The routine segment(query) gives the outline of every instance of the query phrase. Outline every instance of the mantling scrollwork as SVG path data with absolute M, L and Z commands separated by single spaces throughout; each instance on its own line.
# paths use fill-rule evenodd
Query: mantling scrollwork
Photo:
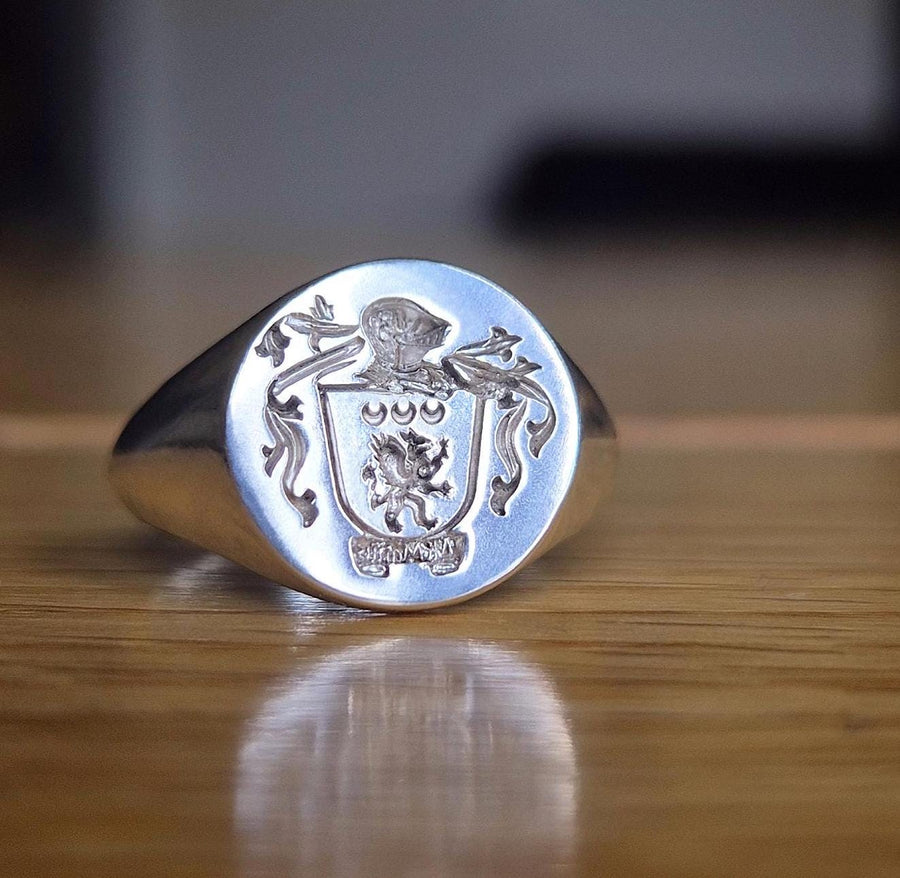
M 295 395 L 282 402 L 277 394 L 303 379 L 313 377 L 314 381 L 353 362 L 364 345 L 363 339 L 357 336 L 324 352 L 319 348 L 322 338 L 341 338 L 353 334 L 359 327 L 333 323 L 333 308 L 318 294 L 311 314 L 292 313 L 272 324 L 255 350 L 260 357 L 271 357 L 274 366 L 282 366 L 291 337 L 283 332 L 282 326 L 287 326 L 295 333 L 306 338 L 313 355 L 277 374 L 267 387 L 264 419 L 274 444 L 262 446 L 266 474 L 271 476 L 283 456 L 286 460 L 281 479 L 282 493 L 300 515 L 305 528 L 312 525 L 318 514 L 315 492 L 311 489 L 298 490 L 296 484 L 308 453 L 308 438 L 303 427 L 302 401 Z
M 530 399 L 544 406 L 546 414 L 542 421 L 527 421 L 526 429 L 529 434 L 528 450 L 536 459 L 555 429 L 556 412 L 546 392 L 529 375 L 542 367 L 522 356 L 516 356 L 512 365 L 503 368 L 484 358 L 497 358 L 505 364 L 513 360 L 515 347 L 522 341 L 521 337 L 508 333 L 504 328 L 494 326 L 488 339 L 461 347 L 442 362 L 459 387 L 478 396 L 495 400 L 504 413 L 496 427 L 494 439 L 497 452 L 507 472 L 507 479 L 497 476 L 492 481 L 491 510 L 499 515 L 505 515 L 508 502 L 520 485 L 522 476 L 522 461 L 517 448 L 516 437 Z

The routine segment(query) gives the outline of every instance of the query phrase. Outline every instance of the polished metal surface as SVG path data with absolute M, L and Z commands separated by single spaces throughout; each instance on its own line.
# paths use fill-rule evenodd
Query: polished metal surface
M 352 266 L 319 279 L 287 295 L 248 321 L 172 378 L 129 422 L 114 450 L 110 474 L 120 497 L 141 519 L 231 558 L 270 578 L 319 597 L 375 610 L 421 609 L 459 602 L 494 586 L 586 523 L 609 484 L 616 446 L 612 424 L 596 393 L 533 315 L 508 293 L 480 276 L 448 265 L 418 260 L 392 260 Z

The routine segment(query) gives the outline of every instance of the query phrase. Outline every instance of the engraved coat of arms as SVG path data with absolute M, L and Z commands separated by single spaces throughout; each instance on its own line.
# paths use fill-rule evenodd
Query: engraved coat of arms
M 271 478 L 280 467 L 281 491 L 307 528 L 314 526 L 318 513 L 316 492 L 300 483 L 309 445 L 305 419 L 311 410 L 321 418 L 335 499 L 341 512 L 357 532 L 350 540 L 349 555 L 356 570 L 366 576 L 387 577 L 392 565 L 419 564 L 436 576 L 457 571 L 468 556 L 469 538 L 460 526 L 472 510 L 483 467 L 498 471 L 490 478 L 489 508 L 494 515 L 505 516 L 523 478 L 523 458 L 518 437 L 523 432 L 528 456 L 536 459 L 556 428 L 556 413 L 551 399 L 532 375 L 542 367 L 514 352 L 523 339 L 495 325 L 485 338 L 440 355 L 451 325 L 408 297 L 383 297 L 368 304 L 355 323 L 337 323 L 332 306 L 317 294 L 310 312 L 289 313 L 269 326 L 255 353 L 271 360 L 275 372 L 268 386 L 262 415 L 272 441 L 261 448 L 262 464 Z M 284 365 L 288 346 L 304 339 L 310 355 L 289 366 Z M 350 381 L 332 384 L 327 376 L 359 364 Z M 493 451 L 484 449 L 485 423 L 493 425 Z

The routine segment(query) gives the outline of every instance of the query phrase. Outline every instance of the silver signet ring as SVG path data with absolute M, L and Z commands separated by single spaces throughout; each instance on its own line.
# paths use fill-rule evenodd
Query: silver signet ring
M 120 499 L 143 521 L 227 557 L 268 578 L 316 597 L 364 608 L 393 611 L 426 609 L 460 602 L 492 588 L 585 524 L 609 486 L 616 451 L 613 424 L 593 388 L 528 309 L 497 285 L 467 270 L 424 260 L 388 260 L 355 265 L 329 274 L 285 295 L 228 335 L 171 378 L 130 420 L 113 448 L 110 475 Z

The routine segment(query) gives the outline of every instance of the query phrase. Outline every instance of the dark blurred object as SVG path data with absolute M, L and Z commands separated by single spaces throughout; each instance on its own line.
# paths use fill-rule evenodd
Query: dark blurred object
M 691 223 L 737 226 L 777 222 L 826 223 L 896 223 L 900 215 L 899 150 L 891 144 L 880 149 L 816 148 L 756 149 L 744 146 L 706 146 L 630 144 L 610 145 L 599 140 L 559 138 L 537 147 L 522 158 L 500 193 L 499 210 L 502 225 L 524 233 L 571 232 L 602 225 Z
M 570 130 L 535 138 L 500 184 L 494 211 L 501 225 L 510 231 L 533 235 L 576 233 L 602 227 L 673 225 L 742 229 L 771 224 L 897 226 L 900 212 L 900 7 L 891 3 L 883 8 L 882 50 L 889 86 L 879 129 L 866 138 L 839 141 L 810 139 L 795 135 L 792 139 L 754 143 L 737 139 L 686 141 L 682 139 L 629 141 Z
M 92 43 L 95 3 L 77 1 L 62 3 L 49 0 L 3 3 L 0 13 L 0 117 L 3 121 L 3 134 L 0 138 L 0 225 L 22 231 L 49 231 L 69 237 L 82 237 L 89 229 L 93 211 L 90 187 L 92 106 Z

